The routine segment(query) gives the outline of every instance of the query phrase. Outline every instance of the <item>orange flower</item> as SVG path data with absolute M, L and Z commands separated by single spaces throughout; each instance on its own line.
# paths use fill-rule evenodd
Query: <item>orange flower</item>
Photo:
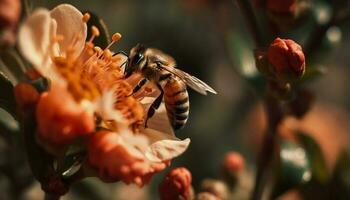
M 38 103 L 36 112 L 38 131 L 38 136 L 40 140 L 50 144 L 58 148 L 62 148 L 62 146 L 70 143 L 79 136 L 83 136 L 92 133 L 95 129 L 95 121 L 93 113 L 87 113 L 84 109 L 80 108 L 71 96 L 67 95 L 67 91 L 61 88 L 57 88 L 44 93 L 41 96 Z
M 192 177 L 191 173 L 186 168 L 182 167 L 173 169 L 168 173 L 159 187 L 159 191 L 160 197 L 161 200 L 177 200 L 179 199 L 188 200 L 192 199 L 191 187 Z
M 19 31 L 19 48 L 23 55 L 40 75 L 49 80 L 50 84 L 48 91 L 41 94 L 37 107 L 36 114 L 38 131 L 37 135 L 40 143 L 47 150 L 55 155 L 83 137 L 86 141 L 87 157 L 85 165 L 91 167 L 97 171 L 97 176 L 106 181 L 121 181 L 142 185 L 149 181 L 153 174 L 162 170 L 169 165 L 170 161 L 184 152 L 190 143 L 190 139 L 181 140 L 176 137 L 169 121 L 164 104 L 162 104 L 155 114 L 148 122 L 148 128 L 144 128 L 145 114 L 155 99 L 151 94 L 158 91 L 148 88 L 143 88 L 136 94 L 131 94 L 136 81 L 131 78 L 125 80 L 122 65 L 127 58 L 112 54 L 110 47 L 122 37 L 118 32 L 112 36 L 112 42 L 104 49 L 94 45 L 93 41 L 100 34 L 98 29 L 93 26 L 91 30 L 92 35 L 88 40 L 86 37 L 87 27 L 86 23 L 89 19 L 89 14 L 83 14 L 74 7 L 68 4 L 61 4 L 52 10 L 40 9 L 36 10 L 24 21 Z M 99 132 L 95 130 L 105 130 Z
M 284 39 L 276 38 L 270 45 L 268 49 L 268 58 L 278 78 L 282 76 L 286 76 L 296 78 L 300 78 L 304 74 L 305 70 L 305 57 L 303 52 L 301 46 L 292 40 L 288 39 Z
M 88 142 L 88 162 L 98 170 L 98 176 L 103 180 L 109 182 L 113 182 L 121 180 L 127 184 L 134 183 L 141 186 L 148 182 L 152 176 L 154 174 L 166 168 L 170 163 L 169 161 L 157 162 L 152 162 L 146 159 L 142 152 L 134 147 L 132 143 L 139 145 L 144 142 L 143 135 L 127 135 L 129 134 L 127 130 L 123 133 L 116 133 L 105 131 L 96 132 Z

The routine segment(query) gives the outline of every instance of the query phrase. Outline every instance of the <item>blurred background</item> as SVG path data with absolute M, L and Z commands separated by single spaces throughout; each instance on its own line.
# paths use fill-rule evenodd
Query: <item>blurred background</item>
M 205 81 L 218 91 L 218 95 L 202 96 L 190 89 L 191 114 L 187 126 L 176 134 L 180 138 L 190 137 L 192 142 L 185 154 L 174 160 L 171 167 L 185 166 L 192 172 L 194 190 L 198 189 L 203 178 L 216 178 L 220 176 L 220 164 L 225 153 L 232 150 L 240 152 L 246 160 L 244 181 L 248 188 L 247 193 L 251 189 L 254 178 L 256 153 L 260 143 L 265 124 L 264 110 L 259 105 L 260 99 L 259 95 L 263 90 L 263 83 L 256 69 L 252 50 L 255 46 L 241 13 L 235 1 L 225 0 L 94 0 L 72 0 L 68 1 L 52 0 L 33 0 L 34 7 L 45 7 L 50 9 L 61 3 L 69 3 L 84 11 L 92 11 L 104 20 L 111 34 L 121 32 L 123 39 L 114 46 L 115 51 L 128 51 L 138 43 L 158 48 L 171 55 L 177 60 L 179 68 Z M 339 155 L 348 145 L 350 100 L 349 75 L 350 23 L 346 22 L 338 26 L 332 26 L 310 56 L 306 58 L 306 65 L 327 71 L 325 75 L 310 82 L 307 86 L 316 98 L 315 102 L 309 114 L 303 120 L 288 119 L 280 129 L 286 130 L 284 135 L 288 135 L 288 131 L 296 126 L 311 135 L 318 142 L 325 157 L 327 169 L 332 173 Z M 157 199 L 157 187 L 167 171 L 154 176 L 150 185 L 140 189 L 135 186 L 126 186 L 122 183 L 106 184 L 92 178 L 75 185 L 65 199 L 86 199 L 145 200 Z M 293 39 L 301 43 L 306 40 L 319 19 L 330 17 L 332 1 L 315 1 L 310 15 L 305 18 L 305 22 L 296 28 L 278 33 L 281 37 Z M 0 199 L 16 199 L 12 194 L 17 188 L 11 188 L 10 182 L 20 175 L 19 171 L 11 176 L 4 172 L 0 180 L 5 186 L 0 189 Z M 43 199 L 43 194 L 36 183 L 25 189 L 25 199 Z M 350 183 L 350 171 L 344 180 Z M 267 34 L 267 41 L 271 42 L 273 38 Z M 289 199 L 299 199 L 297 193 Z M 29 173 L 25 166 L 22 173 Z M 13 158 L 6 157 L 3 162 Z M 240 198 L 247 199 L 247 194 Z M 24 155 L 17 153 L 18 158 Z

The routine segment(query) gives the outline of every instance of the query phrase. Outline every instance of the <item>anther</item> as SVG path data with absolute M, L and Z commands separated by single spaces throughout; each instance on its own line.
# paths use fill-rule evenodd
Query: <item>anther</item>
M 84 23 L 87 23 L 89 21 L 90 17 L 91 17 L 89 13 L 86 13 L 84 14 L 82 19 Z
M 100 31 L 99 30 L 96 26 L 92 26 L 91 28 L 92 34 L 93 35 L 96 37 L 98 37 L 100 35 Z
M 103 50 L 99 47 L 97 45 L 96 47 L 95 45 L 94 50 L 97 54 L 97 56 L 98 58 L 101 54 Z
M 112 39 L 112 41 L 116 42 L 120 40 L 122 36 L 121 34 L 117 32 L 118 33 L 113 34 Z
M 120 40 L 122 36 L 121 35 L 120 33 L 116 33 L 114 34 L 113 34 L 112 38 L 112 42 L 104 49 L 109 49 L 114 43 Z

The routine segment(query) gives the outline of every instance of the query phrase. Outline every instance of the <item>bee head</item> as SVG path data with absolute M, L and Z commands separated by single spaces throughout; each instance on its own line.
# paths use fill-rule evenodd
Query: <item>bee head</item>
M 125 76 L 126 78 L 130 76 L 133 72 L 141 70 L 142 66 L 141 67 L 141 63 L 144 59 L 145 58 L 144 53 L 146 49 L 144 45 L 140 44 L 137 44 L 136 46 L 131 49 L 129 58 L 130 60 L 129 64 L 126 67 L 125 72 Z

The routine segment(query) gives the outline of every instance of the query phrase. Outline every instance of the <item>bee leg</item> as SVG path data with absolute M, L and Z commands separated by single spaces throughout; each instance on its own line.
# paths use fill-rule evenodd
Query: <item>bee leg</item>
M 159 89 L 161 93 L 160 94 L 151 105 L 148 111 L 147 116 L 145 123 L 145 127 L 147 128 L 147 123 L 149 118 L 151 118 L 155 113 L 155 112 L 160 106 L 163 99 L 164 92 L 160 85 L 158 83 L 157 86 Z
M 125 55 L 123 56 L 129 57 L 129 55 L 124 51 L 120 51 L 115 53 L 114 52 L 113 56 L 120 54 Z
M 130 61 L 129 56 L 126 52 L 122 51 L 120 51 L 113 54 L 113 56 L 115 56 L 121 54 L 127 57 L 127 60 L 123 63 L 119 66 L 121 67 L 125 65 L 128 65 L 129 61 Z
M 137 92 L 147 83 L 147 79 L 145 78 L 144 78 L 140 80 L 138 84 L 137 84 L 133 90 L 132 94 L 135 94 Z

